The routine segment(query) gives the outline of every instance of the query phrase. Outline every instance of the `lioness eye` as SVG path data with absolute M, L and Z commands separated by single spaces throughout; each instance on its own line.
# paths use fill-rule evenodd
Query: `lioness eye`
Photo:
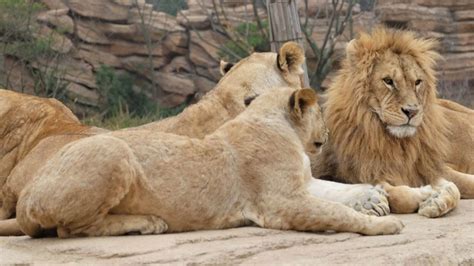
M 392 86 L 394 84 L 392 79 L 388 77 L 387 77 L 383 79 L 384 83 L 385 83 L 390 86 Z
M 259 96 L 257 95 L 255 95 L 244 99 L 244 102 L 245 106 L 249 106 L 252 101 L 257 97 Z
M 421 85 L 422 80 L 421 79 L 417 79 L 415 82 L 415 84 L 417 87 L 420 83 Z

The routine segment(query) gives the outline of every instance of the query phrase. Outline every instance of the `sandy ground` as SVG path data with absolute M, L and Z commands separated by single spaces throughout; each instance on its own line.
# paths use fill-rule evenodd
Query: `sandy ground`
M 269 230 L 252 227 L 215 231 L 207 231 L 149 236 L 135 236 L 67 239 L 63 240 L 51 238 L 47 239 L 31 239 L 27 237 L 0 237 L 0 263 L 67 263 L 122 264 L 151 263 L 192 264 L 196 263 L 219 264 L 332 264 L 386 265 L 390 264 L 421 265 L 474 265 L 474 200 L 463 200 L 457 209 L 445 217 L 436 219 L 430 219 L 415 215 L 398 215 L 407 225 L 400 235 L 368 237 L 350 233 L 327 234 L 301 233 L 297 232 Z

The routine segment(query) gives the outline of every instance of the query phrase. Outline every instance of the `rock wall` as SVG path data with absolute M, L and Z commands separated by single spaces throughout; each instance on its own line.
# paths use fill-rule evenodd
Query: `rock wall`
M 95 79 L 95 74 L 101 65 L 105 65 L 136 75 L 136 89 L 141 90 L 164 107 L 172 107 L 199 96 L 212 89 L 219 79 L 219 47 L 228 40 L 219 30 L 215 23 L 225 21 L 219 26 L 232 27 L 255 18 L 252 6 L 236 1 L 224 1 L 224 9 L 214 10 L 210 0 L 188 0 L 188 9 L 183 11 L 176 17 L 156 11 L 143 0 L 37 0 L 46 5 L 47 9 L 36 16 L 40 26 L 39 34 L 53 38 L 53 49 L 64 55 L 58 63 L 67 83 L 67 96 L 75 103 L 70 106 L 78 115 L 86 115 L 97 112 L 101 100 Z M 470 0 L 418 0 L 414 1 L 400 0 L 379 0 L 374 12 L 361 12 L 358 4 L 354 9 L 354 32 L 363 29 L 369 29 L 377 23 L 381 22 L 391 26 L 406 27 L 441 40 L 441 51 L 446 60 L 440 64 L 442 93 L 474 107 L 474 3 Z M 314 25 L 313 37 L 320 45 L 327 28 L 328 0 L 309 1 L 308 11 L 310 15 L 309 24 Z M 34 81 L 27 71 L 17 64 L 14 58 L 7 57 L 3 60 L 4 68 L 11 71 L 13 88 L 31 88 Z M 336 45 L 335 60 L 343 56 L 345 44 L 350 38 L 350 34 L 346 32 Z M 308 47 L 306 51 L 310 68 L 316 64 L 316 58 Z M 262 19 L 266 18 L 265 10 L 258 8 L 257 13 Z M 298 1 L 300 14 L 305 13 L 303 1 Z M 327 85 L 331 78 L 333 71 L 322 85 Z M 45 65 L 49 62 L 36 62 L 32 65 Z

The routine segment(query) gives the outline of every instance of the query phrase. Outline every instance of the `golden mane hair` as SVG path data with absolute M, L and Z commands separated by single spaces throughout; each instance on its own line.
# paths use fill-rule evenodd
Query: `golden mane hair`
M 434 66 L 440 55 L 434 51 L 437 42 L 430 39 L 417 38 L 413 32 L 396 30 L 380 27 L 373 30 L 371 34 L 364 33 L 347 45 L 347 55 L 342 64 L 342 68 L 328 90 L 324 107 L 326 122 L 330 133 L 328 146 L 323 153 L 330 153 L 324 161 L 331 161 L 335 171 L 336 179 L 352 183 L 377 183 L 386 181 L 394 185 L 403 185 L 418 186 L 431 183 L 434 179 L 441 176 L 444 170 L 443 161 L 448 149 L 447 140 L 449 124 L 437 104 L 436 80 Z M 418 128 L 416 133 L 413 137 L 398 138 L 389 134 L 376 114 L 370 108 L 368 103 L 371 99 L 371 77 L 373 73 L 375 63 L 379 61 L 382 54 L 388 50 L 397 55 L 408 55 L 413 57 L 426 76 L 426 92 L 420 102 L 423 106 L 424 112 L 423 122 Z

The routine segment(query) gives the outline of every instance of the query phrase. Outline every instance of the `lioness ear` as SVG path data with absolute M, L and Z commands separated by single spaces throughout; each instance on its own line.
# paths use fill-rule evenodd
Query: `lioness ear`
M 283 72 L 289 72 L 293 74 L 297 74 L 299 75 L 304 73 L 302 66 L 304 62 L 305 58 L 303 49 L 295 42 L 286 42 L 281 48 L 277 56 L 277 65 L 279 69 Z
M 302 89 L 294 91 L 291 95 L 289 99 L 289 103 L 290 111 L 298 117 L 302 117 L 306 111 L 308 107 L 310 107 L 317 103 L 318 97 L 314 90 L 310 88 L 304 88 L 306 89 Z
M 220 71 L 221 75 L 225 75 L 234 65 L 233 63 L 230 63 L 223 60 L 221 60 L 220 63 Z

